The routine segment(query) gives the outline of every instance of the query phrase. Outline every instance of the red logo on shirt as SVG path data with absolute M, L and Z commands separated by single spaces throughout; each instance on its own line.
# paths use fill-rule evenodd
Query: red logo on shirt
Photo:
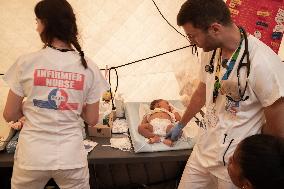
M 40 69 L 36 69 L 34 72 L 34 85 L 37 86 L 45 86 L 55 88 L 62 88 L 78 90 L 83 90 L 85 76 L 82 74 L 77 73 L 60 71 L 52 70 Z

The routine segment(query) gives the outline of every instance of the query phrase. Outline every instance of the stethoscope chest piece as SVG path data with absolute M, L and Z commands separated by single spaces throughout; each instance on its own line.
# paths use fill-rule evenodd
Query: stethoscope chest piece
M 211 74 L 214 72 L 214 66 L 212 65 L 206 65 L 205 67 L 205 71 Z

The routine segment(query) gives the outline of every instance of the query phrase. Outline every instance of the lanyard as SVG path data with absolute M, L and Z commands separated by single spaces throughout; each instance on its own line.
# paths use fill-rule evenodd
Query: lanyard
M 230 59 L 229 65 L 225 74 L 223 75 L 222 80 L 227 80 L 229 77 L 233 69 L 240 52 L 242 42 L 244 38 L 244 32 L 240 27 L 240 30 L 241 40 L 237 49 L 232 56 L 231 61 Z M 213 103 L 215 103 L 217 98 L 219 94 L 219 91 L 221 87 L 221 83 L 219 78 L 220 78 L 221 60 L 221 52 L 220 50 L 220 55 L 218 61 L 218 62 L 215 73 L 215 80 L 213 94 Z

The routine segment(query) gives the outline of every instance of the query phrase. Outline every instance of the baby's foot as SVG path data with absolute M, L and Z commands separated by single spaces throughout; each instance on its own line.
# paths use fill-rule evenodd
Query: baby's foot
M 161 140 L 159 136 L 155 135 L 155 136 L 149 139 L 149 142 L 150 144 L 159 143 Z
M 174 143 L 172 143 L 174 142 L 169 139 L 165 139 L 164 138 L 163 143 L 170 147 L 172 147 Z

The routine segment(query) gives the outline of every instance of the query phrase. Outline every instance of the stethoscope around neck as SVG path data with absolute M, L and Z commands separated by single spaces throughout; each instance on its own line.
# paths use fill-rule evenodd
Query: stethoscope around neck
M 238 90 L 240 98 L 240 101 L 244 101 L 248 99 L 250 97 L 248 96 L 244 97 L 246 89 L 247 89 L 248 82 L 248 78 L 250 73 L 250 67 L 251 63 L 249 58 L 248 43 L 247 35 L 245 30 L 241 27 L 238 28 L 243 31 L 243 35 L 245 44 L 245 48 L 241 58 L 238 65 L 237 70 L 238 86 Z M 214 60 L 216 55 L 217 49 L 215 49 L 211 57 L 209 64 L 205 66 L 205 71 L 211 74 L 214 72 Z M 240 81 L 240 70 L 243 66 L 244 67 L 247 69 L 246 80 L 245 86 L 243 91 L 242 92 Z M 247 63 L 243 63 L 243 61 L 246 56 Z

